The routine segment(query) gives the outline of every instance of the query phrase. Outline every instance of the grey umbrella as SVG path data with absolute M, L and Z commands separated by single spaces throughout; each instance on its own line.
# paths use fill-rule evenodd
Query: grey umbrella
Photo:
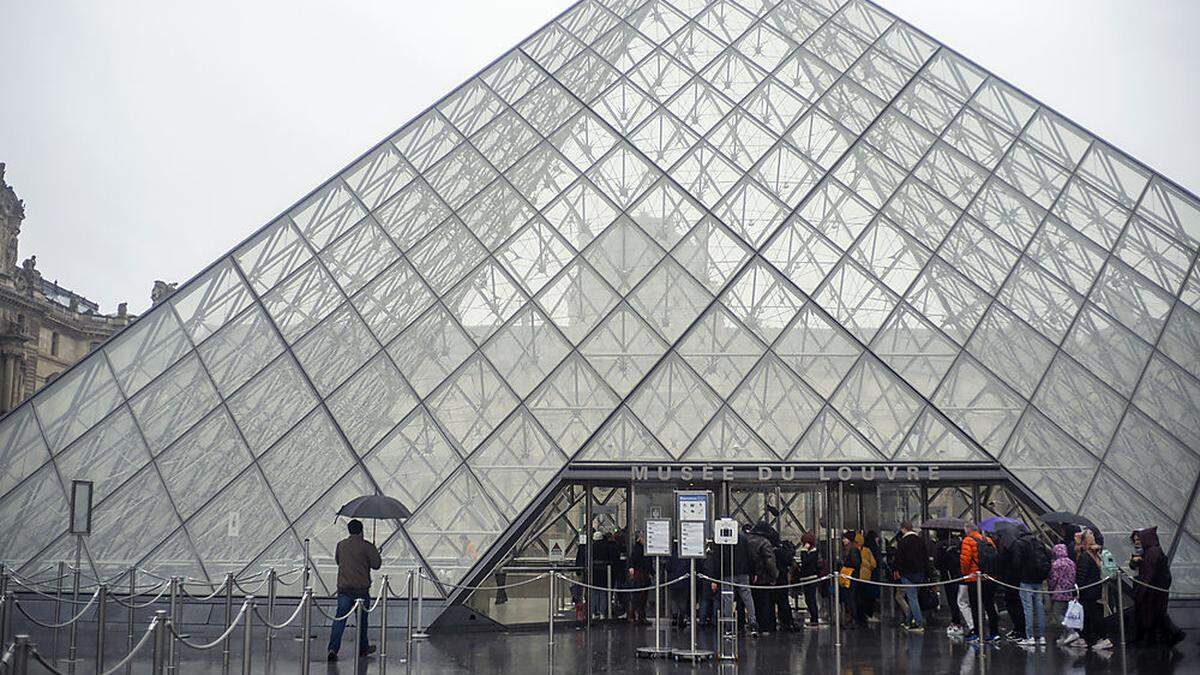
M 339 509 L 337 515 L 355 518 L 364 518 L 376 521 L 381 519 L 396 520 L 405 520 L 411 516 L 411 512 L 396 499 L 382 495 L 367 495 L 356 498 L 345 504 Z M 373 523 L 372 540 L 374 543 L 377 523 Z
M 962 519 L 946 517 L 941 518 L 934 518 L 923 522 L 918 526 L 922 529 L 931 530 L 942 530 L 965 531 L 968 529 L 968 522 Z

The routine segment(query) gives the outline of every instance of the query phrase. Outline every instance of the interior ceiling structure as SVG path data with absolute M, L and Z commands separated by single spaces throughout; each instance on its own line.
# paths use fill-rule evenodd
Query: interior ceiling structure
M 299 563 L 303 538 L 328 576 L 338 504 L 379 491 L 401 499 L 416 513 L 402 528 L 383 523 L 388 566 L 422 564 L 441 580 L 459 580 L 568 462 L 934 461 L 998 463 L 1053 509 L 1080 510 L 1101 525 L 1119 556 L 1132 529 L 1156 524 L 1176 562 L 1176 580 L 1196 579 L 1200 514 L 1191 506 L 1200 470 L 1200 205 L 1189 193 L 869 1 L 588 0 L 576 4 L 256 233 L 0 422 L 0 558 L 29 572 L 74 554 L 66 528 L 70 480 L 96 481 L 95 528 L 84 554 L 99 576 L 133 565 L 204 579 L 268 564 Z

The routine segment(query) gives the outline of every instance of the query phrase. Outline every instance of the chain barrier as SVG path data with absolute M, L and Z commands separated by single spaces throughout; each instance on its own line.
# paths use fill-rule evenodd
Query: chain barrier
M 657 588 L 664 588 L 689 578 L 691 574 L 685 574 L 668 581 L 661 583 L 656 583 L 649 586 L 636 588 L 621 588 L 597 586 L 573 579 L 559 573 L 555 572 L 554 575 L 563 580 L 581 587 L 599 591 L 621 593 L 636 593 L 653 590 Z
M 54 624 L 54 623 L 47 624 L 40 621 L 27 612 L 20 602 L 18 598 L 13 597 L 13 605 L 31 622 L 43 628 L 52 629 L 57 629 L 69 626 L 79 621 L 95 602 L 102 592 L 98 589 L 91 597 L 91 598 L 77 614 L 66 622 Z
M 199 651 L 204 651 L 223 644 L 225 640 L 229 637 L 248 611 L 250 607 L 250 602 L 246 601 L 231 622 L 219 636 L 212 642 L 201 644 L 191 642 L 184 636 L 177 632 L 176 628 L 173 623 L 169 623 L 168 627 L 172 637 L 179 642 L 192 649 Z M 153 629 L 153 620 L 151 626 Z
M 718 584 L 755 590 L 765 590 L 784 589 L 801 587 L 826 581 L 832 578 L 833 574 L 828 574 L 818 577 L 809 578 L 805 580 L 784 585 L 764 585 L 742 584 L 727 580 L 721 580 L 710 577 L 702 573 L 697 573 L 696 577 Z

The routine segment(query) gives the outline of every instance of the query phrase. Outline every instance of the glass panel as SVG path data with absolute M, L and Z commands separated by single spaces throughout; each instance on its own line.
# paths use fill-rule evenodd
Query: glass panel
M 730 400 L 730 404 L 740 417 L 753 427 L 757 432 L 780 457 L 785 457 L 822 407 L 823 401 L 777 357 L 770 355 L 761 361 Z
M 1012 133 L 1019 133 L 1036 109 L 1036 104 L 1018 91 L 994 77 L 990 77 L 986 83 L 980 88 L 971 102 L 973 106 Z
M 547 80 L 538 85 L 517 104 L 515 109 L 543 135 L 548 137 L 557 128 L 580 110 L 580 106 L 566 90 L 555 82 Z
M 220 330 L 197 350 L 221 394 L 228 396 L 281 353 L 284 347 L 265 313 L 256 305 Z
M 926 397 L 931 396 L 959 352 L 959 348 L 911 310 L 902 305 L 875 339 L 871 351 L 894 369 L 901 377 Z
M 539 68 L 519 50 L 513 50 L 494 64 L 482 75 L 482 79 L 489 84 L 493 91 L 510 103 L 513 103 L 544 79 Z
M 864 435 L 886 456 L 892 456 L 908 429 L 915 420 L 922 407 L 916 395 L 882 365 L 872 359 L 863 357 L 830 402 Z
M 874 224 L 858 242 L 851 252 L 851 256 L 869 270 L 893 291 L 902 295 L 916 278 L 930 257 L 929 253 L 918 243 L 885 218 L 877 218 Z
M 200 557 L 213 577 L 218 577 L 226 572 L 237 572 L 260 553 L 287 525 L 270 496 L 271 491 L 257 469 L 253 468 L 244 474 L 198 514 L 188 522 L 187 529 Z
M 910 171 L 918 162 L 934 141 L 934 137 L 894 109 L 889 109 L 883 113 L 867 132 L 866 139 L 886 156 Z
M 436 300 L 415 271 L 406 261 L 401 260 L 379 276 L 351 299 L 368 326 L 381 342 L 388 342 Z
M 1078 172 L 1106 192 L 1127 208 L 1132 208 L 1140 196 L 1149 178 L 1149 173 L 1122 153 L 1102 143 L 1096 142 L 1092 147 L 1079 166 Z
M 692 279 L 682 267 L 668 257 L 656 268 L 630 296 L 629 302 L 649 324 L 669 343 L 674 343 L 684 331 L 711 301 L 711 296 L 696 282 Z
M 496 178 L 497 174 L 480 153 L 468 144 L 464 144 L 423 174 L 426 179 L 451 208 L 457 209 L 468 201 Z
M 289 519 L 295 519 L 343 474 L 353 465 L 352 453 L 345 445 L 335 426 L 323 409 L 318 409 L 301 422 L 283 439 L 259 460 L 262 470 Z
M 471 355 L 475 347 L 450 314 L 442 306 L 435 306 L 387 347 L 388 353 L 420 397 L 424 397 Z
M 1042 206 L 1048 208 L 1052 205 L 1069 177 L 1069 173 L 1050 160 L 1023 143 L 1018 142 L 997 170 L 997 175 L 1005 180 Z
M 741 171 L 710 145 L 701 143 L 674 166 L 670 173 L 675 180 L 695 198 L 709 208 L 714 207 L 725 193 L 730 190 L 742 175 Z
M 498 264 L 489 260 L 464 280 L 444 298 L 445 305 L 454 315 L 460 324 L 477 343 L 482 343 L 518 310 L 525 300 L 517 285 Z
M 1078 233 L 1054 216 L 1049 216 L 1029 246 L 1028 255 L 1061 279 L 1067 282 L 1078 292 L 1086 293 L 1099 273 L 1107 256 L 1106 251 Z
M 527 411 L 518 410 L 485 445 L 470 458 L 469 465 L 505 516 L 510 519 L 520 514 L 552 479 L 565 462 L 565 457 Z
M 579 180 L 543 211 L 543 215 L 575 248 L 581 250 L 611 223 L 617 214 L 617 210 L 598 189 L 585 180 Z
M 252 458 L 227 412 L 220 408 L 195 427 L 155 460 L 169 492 L 181 515 L 186 519 L 212 497 L 217 491 L 245 468 Z
M 1054 208 L 1054 213 L 1067 222 L 1078 231 L 1106 248 L 1111 248 L 1116 242 L 1129 216 L 1126 210 L 1085 181 L 1075 177 L 1069 181 Z
M 403 158 L 393 144 L 386 142 L 354 164 L 343 176 L 350 187 L 368 209 L 373 209 L 381 204 L 412 179 L 416 174 L 414 170 Z
M 883 211 L 893 221 L 905 229 L 930 249 L 936 248 L 946 236 L 961 214 L 960 210 L 952 203 L 915 179 L 909 178 L 896 192 Z
M 1153 343 L 1164 326 L 1172 304 L 1172 298 L 1126 266 L 1112 259 L 1094 286 L 1089 299 L 1147 341 Z
M 982 453 L 966 438 L 959 433 L 930 407 L 926 407 L 924 412 L 892 459 L 894 461 L 926 461 L 933 462 L 976 461 L 987 461 L 988 457 Z
M 632 220 L 622 216 L 588 248 L 584 255 L 593 268 L 602 276 L 622 295 L 626 294 L 637 285 L 665 254 Z
M 643 122 L 641 126 L 629 136 L 629 141 L 645 154 L 661 168 L 665 170 L 671 166 L 692 146 L 696 144 L 699 138 L 693 131 L 668 112 L 660 109 Z
M 44 435 L 52 453 L 60 450 L 121 404 L 121 394 L 102 353 L 93 354 L 63 374 L 46 386 L 34 397 L 33 402 Z
M 170 307 L 162 306 L 141 317 L 104 347 L 105 353 L 124 392 L 131 396 L 164 371 L 189 349 L 188 339 Z
M 629 405 L 632 410 L 673 456 L 678 458 L 717 409 L 720 400 L 683 361 L 678 355 L 671 353 L 643 383 L 633 395 Z
M 858 358 L 861 351 L 860 347 L 810 303 L 801 309 L 794 322 L 784 333 L 772 349 L 822 396 L 829 397 Z
M 812 294 L 841 258 L 842 252 L 826 241 L 817 231 L 810 227 L 800 218 L 792 217 L 785 225 L 763 249 L 763 256 L 783 273 L 805 293 Z
M 1088 148 L 1091 140 L 1085 132 L 1063 118 L 1044 108 L 1040 108 L 1029 127 L 1023 132 L 1022 139 L 1063 166 L 1073 168 L 1079 161 Z
M 988 292 L 993 294 L 997 292 L 1017 260 L 1019 252 L 1012 248 L 999 237 L 978 223 L 975 219 L 968 216 L 963 218 L 947 238 L 938 252 L 940 256 L 973 282 Z
M 534 213 L 533 209 L 516 190 L 506 180 L 497 180 L 459 210 L 458 215 L 487 248 L 494 250 L 530 219 Z
M 703 215 L 702 211 L 690 198 L 671 182 L 664 179 L 647 193 L 633 208 L 630 213 L 634 221 L 662 247 L 666 250 L 672 249 Z
M 683 86 L 691 78 L 691 73 L 681 64 L 665 52 L 658 50 L 644 60 L 630 73 L 630 77 L 641 89 L 660 102 L 665 102 Z
M 226 323 L 251 301 L 249 290 L 243 283 L 231 262 L 226 258 L 214 266 L 202 276 L 175 293 L 169 301 L 195 343 L 199 343 Z
M 445 428 L 459 443 L 464 452 L 470 452 L 503 420 L 518 402 L 494 370 L 481 355 L 476 355 L 463 366 L 451 379 L 446 381 L 429 399 L 431 409 Z
M 850 152 L 846 154 L 834 172 L 835 176 L 857 196 L 868 202 L 876 208 L 880 208 L 905 178 L 904 171 L 883 155 L 866 144 L 859 142 Z
M 826 180 L 799 209 L 796 213 L 806 222 L 840 248 L 845 249 L 849 248 L 871 221 L 874 215 L 873 209 L 833 180 Z
M 261 454 L 298 420 L 316 404 L 317 400 L 292 359 L 286 355 L 279 358 L 247 385 L 236 392 L 228 401 L 228 407 L 251 449 L 257 454 Z
M 985 76 L 981 70 L 950 51 L 942 49 L 930 61 L 923 73 L 946 90 L 964 100 L 970 97 L 983 81 Z
M 834 318 L 863 342 L 869 342 L 882 325 L 897 303 L 897 298 L 888 290 L 854 265 L 849 263 L 843 263 L 840 267 L 832 273 L 826 283 L 814 297 Z
M 418 171 L 423 171 L 447 153 L 462 140 L 462 136 L 440 115 L 435 111 L 429 111 L 411 122 L 392 139 L 393 143 Z
M 366 215 L 360 204 L 356 201 L 347 186 L 340 181 L 331 181 L 290 213 L 293 222 L 300 232 L 312 245 L 315 250 L 320 250 L 361 219 Z
M 545 315 L 532 306 L 526 306 L 514 320 L 503 328 L 483 348 L 484 353 L 520 398 L 524 398 L 547 377 L 571 349 L 571 345 L 564 339 Z
M 428 413 L 420 406 L 407 420 L 388 435 L 363 461 L 383 492 L 400 500 L 411 509 L 416 509 L 429 495 L 461 462 L 460 456 Z
M 795 208 L 822 176 L 822 169 L 812 162 L 786 142 L 780 142 L 767 154 L 763 160 L 753 171 L 753 176 L 759 181 L 788 208 Z
M 1004 304 L 1054 342 L 1061 342 L 1082 303 L 1082 298 L 1068 287 L 1055 279 L 1027 259 L 1022 258 L 998 297 Z
M 441 295 L 461 279 L 487 255 L 486 251 L 470 234 L 466 227 L 455 217 L 444 223 L 410 252 L 410 260 L 436 294 Z
M 1015 475 L 1028 488 L 1047 502 L 1050 508 L 1076 512 L 1099 464 L 1098 460 L 1031 406 L 1025 414 L 1000 457 L 1001 464 Z
M 712 130 L 707 139 L 746 172 L 771 148 L 777 139 L 773 134 L 747 114 L 739 110 L 735 110 Z
M 345 303 L 294 346 L 293 352 L 320 395 L 325 396 L 339 385 L 381 348 L 351 306 Z
M 804 302 L 803 298 L 797 293 L 771 268 L 760 261 L 752 261 L 720 299 L 741 321 L 767 343 L 773 342 L 788 324 Z
M 827 406 L 812 424 L 787 459 L 794 462 L 849 461 L 853 460 L 878 461 L 884 458 L 848 425 L 832 408 Z
M 625 397 L 666 351 L 667 346 L 628 305 L 622 304 L 580 345 L 580 351 L 620 397 Z
M 322 497 L 295 523 L 294 530 L 298 535 L 310 541 L 308 552 L 318 574 L 326 585 L 336 589 L 336 550 L 338 542 L 346 536 L 347 530 L 342 518 L 330 518 L 328 514 L 335 513 L 343 505 L 355 498 L 376 493 L 375 489 L 364 472 L 356 467 Z M 396 530 L 395 521 L 383 520 L 372 520 L 365 534 L 369 541 L 383 545 Z M 404 581 L 397 577 L 397 585 L 404 591 Z M 403 548 L 396 541 L 395 548 Z M 389 555 L 395 551 L 385 551 Z
M 66 485 L 75 480 L 89 480 L 94 482 L 93 503 L 99 503 L 149 463 L 151 456 L 128 409 L 123 406 L 94 427 L 57 457 L 58 471 Z
M 855 135 L 822 113 L 814 109 L 804 116 L 787 135 L 787 139 L 803 154 L 825 170 L 830 170 L 854 141 Z
M 1134 407 L 1126 414 L 1104 459 L 1104 465 L 1126 480 L 1135 490 L 1144 495 L 1154 495 L 1155 504 L 1174 520 L 1182 520 L 1197 478 L 1200 474 L 1200 457 L 1169 435 Z
M 717 304 L 699 319 L 677 348 L 679 352 L 698 374 L 723 398 L 727 398 L 749 370 L 753 367 L 765 350 L 764 345 L 727 310 L 721 304 Z
M 916 69 L 920 68 L 924 63 L 938 48 L 936 44 L 913 28 L 901 22 L 895 22 L 876 46 L 911 68 Z
M 1031 398 L 1041 378 L 1055 355 L 1055 346 L 1001 305 L 993 304 L 973 335 L 967 347 L 971 354 L 1026 398 Z
M 999 455 L 1025 406 L 1024 401 L 965 354 L 950 371 L 932 401 L 946 416 L 969 434 L 983 447 L 994 455 Z
M 546 313 L 572 342 L 579 343 L 616 303 L 619 298 L 596 272 L 583 261 L 576 259 L 559 277 L 544 288 L 537 300 Z
M 383 354 L 379 354 L 360 370 L 343 386 L 336 391 L 327 401 L 330 412 L 354 449 L 361 455 L 366 453 L 386 432 L 392 428 L 410 411 L 417 401 L 392 362 Z
M 932 84 L 922 76 L 913 79 L 907 90 L 896 99 L 894 106 L 935 134 L 940 134 L 954 118 L 962 105 L 958 100 Z
M 827 91 L 817 104 L 819 108 L 856 134 L 862 134 L 887 104 L 850 79 L 842 79 Z
M 521 157 L 528 153 L 541 139 L 537 131 L 515 112 L 509 109 L 473 135 L 470 141 L 488 160 L 497 169 L 503 171 L 508 169 Z M 494 192 L 492 187 L 484 190 L 480 197 L 476 197 L 474 201 Z
M 874 95 L 885 101 L 891 100 L 904 86 L 912 75 L 911 71 L 886 56 L 880 51 L 871 49 L 850 69 L 849 74 L 859 83 L 863 85 Z
M 1114 473 L 1107 469 L 1100 469 L 1086 498 L 1080 508 L 1082 513 L 1087 513 L 1105 536 L 1106 546 L 1110 548 L 1118 561 L 1127 561 L 1131 552 L 1130 533 L 1151 524 L 1155 525 L 1164 551 L 1169 550 L 1177 529 L 1176 524 L 1166 519 L 1150 496 L 1143 495 L 1130 488 Z
M 578 174 L 568 161 L 547 143 L 532 151 L 505 173 L 514 187 L 537 209 L 543 208 L 568 187 Z
M 1154 355 L 1143 376 L 1134 399 L 1135 403 L 1165 428 L 1173 433 L 1191 448 L 1200 448 L 1200 418 L 1195 414 L 1200 408 L 1200 384 L 1159 355 Z
M 981 114 L 967 107 L 945 132 L 945 141 L 987 169 L 994 169 L 1012 142 L 1014 138 Z
M 399 255 L 384 232 L 374 223 L 373 219 L 367 218 L 354 229 L 332 245 L 321 254 L 322 259 L 336 280 L 349 295 L 355 293 L 397 259 Z
M 827 23 L 814 33 L 805 46 L 827 62 L 844 71 L 851 66 L 858 57 L 866 50 L 868 43 L 856 37 L 851 33 L 832 23 Z
M 610 150 L 617 142 L 617 138 L 599 118 L 585 110 L 554 134 L 550 141 L 579 171 L 586 171 Z
M 1138 214 L 1151 221 L 1169 235 L 1193 248 L 1200 244 L 1200 206 L 1194 198 L 1170 184 L 1162 178 L 1156 176 L 1139 204 Z
M 736 272 L 750 254 L 748 249 L 714 217 L 709 216 L 687 234 L 672 252 L 672 256 L 683 265 L 693 278 L 698 280 L 712 293 L 717 293 Z
M 637 461 L 673 461 L 673 456 L 668 453 L 658 441 L 626 407 L 622 406 L 618 409 L 578 455 L 577 459 L 583 461 L 618 462 Z
M 1175 309 L 1159 342 L 1158 347 L 1161 351 L 1194 376 L 1200 379 L 1200 315 L 1183 304 L 1178 304 Z
M 64 530 L 69 516 L 67 498 L 53 466 L 47 464 L 27 478 L 19 487 L 8 494 L 0 502 L 0 556 L 6 564 L 18 565 L 28 560 L 44 547 L 54 535 Z
M 1151 356 L 1152 348 L 1113 320 L 1096 310 L 1094 306 L 1088 303 L 1077 318 L 1063 345 L 1063 349 L 1100 378 L 1128 398 L 1132 397 L 1135 387 L 1145 365 Z
M 528 404 L 529 408 L 547 431 L 569 455 L 574 453 L 620 402 L 618 398 L 579 354 L 573 354 L 535 391 Z
M 251 284 L 261 295 L 312 257 L 311 253 L 303 240 L 287 218 L 283 218 L 269 225 L 240 247 L 234 254 L 234 258 Z
M 17 409 L 0 422 L 0 495 L 5 494 L 48 460 L 50 456 L 39 430 L 31 407 L 25 406 Z
M 337 307 L 343 299 L 332 278 L 317 261 L 313 261 L 263 297 L 262 303 L 278 327 L 286 342 L 293 343 Z
M 1036 231 L 1045 214 L 1045 210 L 1013 188 L 1001 181 L 993 178 L 986 185 L 970 208 L 970 213 L 978 220 L 1015 247 L 1020 248 L 1024 247 Z
M 155 469 L 148 467 L 124 485 L 108 499 L 96 506 L 93 518 L 93 530 L 87 541 L 87 549 L 98 572 L 104 575 L 119 573 L 138 561 L 146 553 L 166 538 L 181 525 Z M 147 518 L 145 514 L 155 514 L 154 518 Z
M 944 143 L 938 142 L 930 151 L 914 171 L 914 175 L 925 181 L 960 207 L 966 208 L 987 177 L 984 170 L 973 163 L 968 158 Z
M 468 469 L 463 467 L 405 524 L 414 542 L 439 578 L 455 583 L 459 581 L 507 526 L 505 519 L 492 503 L 481 486 Z
M 740 418 L 727 407 L 722 407 L 680 459 L 687 461 L 772 461 L 778 459 L 775 455 Z
M 1193 252 L 1174 241 L 1140 217 L 1133 217 L 1114 252 L 1129 265 L 1168 291 L 1174 293 L 1178 291 L 1188 273 Z
M 1054 360 L 1033 402 L 1054 421 L 1097 456 L 1102 456 L 1125 408 L 1125 401 L 1082 368 L 1061 355 Z

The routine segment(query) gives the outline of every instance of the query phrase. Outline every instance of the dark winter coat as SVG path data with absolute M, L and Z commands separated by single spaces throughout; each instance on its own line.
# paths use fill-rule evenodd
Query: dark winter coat
M 798 552 L 798 575 L 802 579 L 820 575 L 820 557 L 816 547 L 815 537 L 810 533 L 805 533 L 801 539 L 802 545 Z
M 1048 568 L 1042 570 L 1037 569 L 1041 556 L 1037 555 L 1038 549 L 1045 552 L 1045 545 L 1031 532 L 1024 532 L 1017 540 L 1015 545 L 1016 557 L 1019 564 L 1019 579 L 1020 583 L 1039 584 L 1048 579 L 1049 573 L 1050 554 L 1046 552 L 1045 559 Z
M 653 568 L 653 564 L 649 557 L 645 555 L 645 545 L 641 542 L 635 540 L 629 562 L 629 567 L 638 572 L 649 575 Z
M 955 579 L 961 576 L 961 568 L 959 556 L 961 548 L 961 539 L 953 538 L 948 538 L 939 542 L 936 550 L 935 565 L 943 580 Z
M 745 532 L 740 532 L 738 538 L 738 542 L 734 545 L 733 558 L 733 568 L 730 574 L 743 575 L 753 575 L 754 572 L 749 542 Z
M 1163 552 L 1157 533 L 1157 526 L 1138 531 L 1143 551 L 1141 561 L 1130 565 L 1137 571 L 1137 578 L 1144 583 L 1163 588 L 1169 588 L 1171 583 L 1168 559 Z M 1135 612 L 1140 626 L 1155 627 L 1161 616 L 1166 614 L 1168 602 L 1168 594 L 1139 584 L 1134 584 Z
M 759 584 L 772 584 L 778 578 L 779 572 L 775 556 L 775 548 L 767 537 L 752 532 L 744 536 L 747 539 L 753 573 Z
M 924 573 L 928 566 L 928 555 L 926 546 L 922 537 L 914 531 L 908 531 L 900 535 L 897 546 L 896 567 L 901 575 L 907 577 L 912 574 Z
M 1096 583 L 1101 579 L 1101 571 L 1098 563 L 1087 551 L 1077 554 L 1076 561 L 1076 583 L 1079 588 L 1079 599 L 1081 603 L 1094 602 L 1100 602 L 1102 595 L 1102 587 Z
M 1022 561 L 1018 543 L 1020 532 L 1017 528 L 1002 528 L 997 531 L 995 541 L 997 548 L 999 567 L 997 577 L 1002 581 L 1011 585 L 1019 584 L 1021 575 Z

